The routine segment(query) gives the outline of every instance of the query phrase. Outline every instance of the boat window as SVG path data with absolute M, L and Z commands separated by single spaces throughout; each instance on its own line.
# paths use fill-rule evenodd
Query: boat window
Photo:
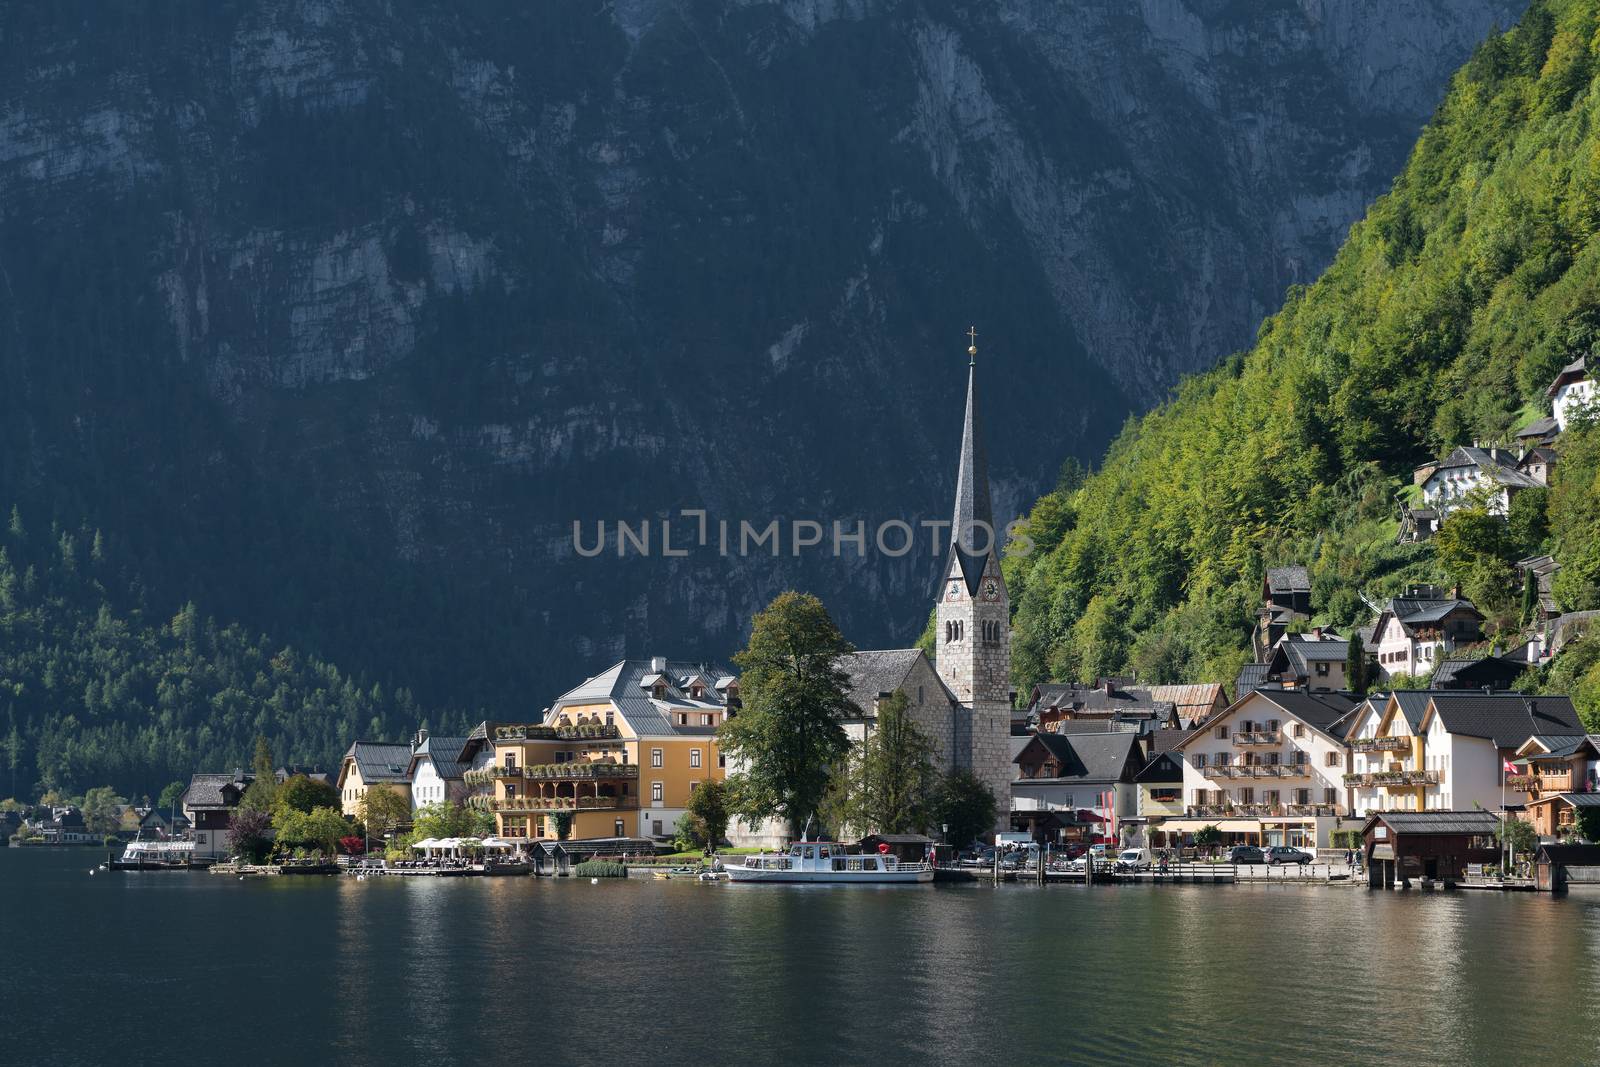
M 797 857 L 801 855 L 801 846 L 796 845 L 791 848 L 790 852 L 790 856 Z
M 814 846 L 806 846 L 804 850 L 804 858 L 809 859 L 815 859 L 815 850 Z
M 828 846 L 824 845 L 819 848 L 819 854 L 821 858 L 829 858 L 830 854 L 830 850 Z

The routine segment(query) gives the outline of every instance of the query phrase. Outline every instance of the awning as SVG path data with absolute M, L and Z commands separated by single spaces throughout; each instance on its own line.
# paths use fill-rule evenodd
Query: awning
M 1373 847 L 1371 859 L 1378 860 L 1392 861 L 1395 857 L 1393 845 L 1389 844 L 1378 844 Z

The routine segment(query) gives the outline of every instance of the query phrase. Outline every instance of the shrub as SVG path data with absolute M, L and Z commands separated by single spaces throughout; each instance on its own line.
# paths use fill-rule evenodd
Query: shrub
M 580 877 L 611 878 L 625 878 L 629 875 L 626 864 L 607 861 L 591 860 L 575 865 L 574 874 Z

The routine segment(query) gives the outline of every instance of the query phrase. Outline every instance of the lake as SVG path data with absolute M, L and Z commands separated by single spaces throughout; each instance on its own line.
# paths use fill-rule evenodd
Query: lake
M 1600 895 L 1382 893 L 1347 887 L 1076 886 L 798 887 L 565 879 L 236 879 L 202 873 L 88 873 L 103 851 L 0 849 L 0 1062 L 31 1065 L 118 1062 L 294 1062 L 471 1064 L 623 1062 L 893 1064 L 954 1060 L 985 1064 L 1392 1063 L 1600 1063 Z

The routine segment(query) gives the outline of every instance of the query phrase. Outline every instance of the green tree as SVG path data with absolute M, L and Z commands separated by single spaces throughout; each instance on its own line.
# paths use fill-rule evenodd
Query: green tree
M 434 802 L 423 806 L 412 813 L 412 840 L 483 837 L 491 835 L 494 827 L 492 815 L 455 800 Z
M 264 735 L 258 735 L 255 740 L 252 767 L 255 778 L 253 785 L 260 786 L 260 797 L 267 806 L 262 810 L 270 810 L 275 792 L 276 783 L 274 758 L 268 740 Z
M 303 774 L 298 774 L 288 778 L 275 792 L 275 806 L 279 808 L 287 807 L 308 814 L 318 808 L 339 808 L 340 798 L 336 787 L 319 779 L 313 779 Z
M 393 833 L 399 828 L 409 824 L 412 816 L 411 807 L 406 797 L 398 790 L 382 784 L 375 784 L 368 787 L 358 803 L 357 816 L 371 835 L 382 836 Z
M 708 852 L 714 851 L 725 838 L 728 826 L 732 816 L 729 805 L 729 790 L 725 783 L 719 780 L 708 780 L 699 784 L 691 794 L 687 810 L 699 820 Z
M 85 794 L 81 810 L 87 831 L 103 836 L 115 833 L 121 828 L 119 808 L 127 803 L 126 798 L 119 796 L 109 785 L 89 789 Z
M 1512 862 L 1519 855 L 1529 853 L 1537 846 L 1538 840 L 1532 824 L 1513 816 L 1506 816 L 1502 821 L 1496 832 L 1497 839 L 1508 849 Z
M 848 776 L 843 784 L 849 793 L 845 809 L 849 823 L 858 833 L 918 833 L 926 827 L 937 781 L 932 762 L 932 744 L 907 713 L 909 702 L 906 694 L 898 689 L 880 703 L 875 724 L 850 758 Z
M 1209 851 L 1213 851 L 1223 842 L 1223 836 L 1219 828 L 1215 825 L 1207 825 L 1200 828 L 1195 835 L 1195 842 L 1197 847 Z
M 674 847 L 678 852 L 687 852 L 695 850 L 709 851 L 708 834 L 704 821 L 692 811 L 686 811 L 675 824 Z
M 574 813 L 570 810 L 558 810 L 549 817 L 557 836 L 558 841 L 565 841 L 569 839 L 573 828 L 574 820 Z
M 741 669 L 742 710 L 719 729 L 719 742 L 730 763 L 741 768 L 729 778 L 736 813 L 752 822 L 780 816 L 797 837 L 819 807 L 837 766 L 849 751 L 849 742 L 842 720 L 855 711 L 846 693 L 847 677 L 840 665 L 841 657 L 853 651 L 817 597 L 792 591 L 783 593 L 754 618 L 749 643 L 734 659 Z
M 1576 810 L 1575 825 L 1578 835 L 1586 841 L 1593 843 L 1600 843 L 1600 807 L 1583 807 Z
M 169 810 L 174 808 L 183 795 L 187 788 L 187 783 L 175 780 L 171 782 L 162 789 L 159 795 L 158 804 L 160 808 Z
M 276 844 L 281 852 L 299 848 L 318 851 L 329 856 L 337 853 L 340 839 L 350 833 L 350 824 L 336 807 L 326 806 L 316 808 L 308 812 L 286 805 L 280 805 L 272 815 L 272 825 L 276 834 Z
M 993 830 L 998 814 L 997 801 L 991 789 L 979 778 L 969 770 L 958 768 L 949 771 L 941 779 L 933 806 L 933 816 L 944 830 L 947 842 L 958 847 L 965 847 Z
M 1353 631 L 1347 644 L 1346 677 L 1348 688 L 1358 696 L 1365 697 L 1369 686 L 1367 658 L 1364 643 L 1359 633 Z

